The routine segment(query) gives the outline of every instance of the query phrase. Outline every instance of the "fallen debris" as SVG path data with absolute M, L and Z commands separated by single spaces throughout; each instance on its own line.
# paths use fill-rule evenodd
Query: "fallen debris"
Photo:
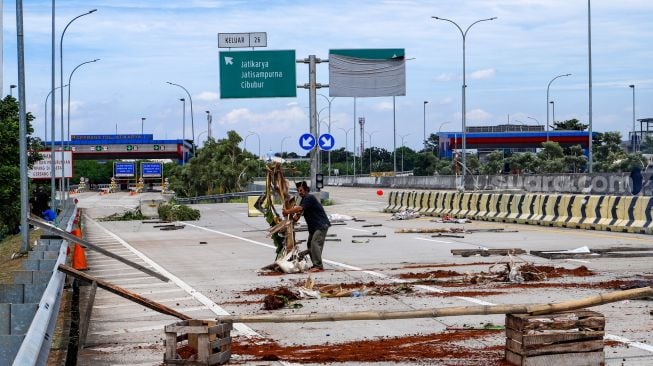
M 561 251 L 545 251 L 531 250 L 529 254 L 549 259 L 568 259 L 607 258 L 622 258 L 645 257 L 653 257 L 653 248 L 649 247 L 613 247 L 601 249 L 591 249 L 585 246 L 576 249 Z
M 431 235 L 431 237 L 441 237 L 458 238 L 465 238 L 464 236 L 460 235 L 450 234 L 446 234 L 441 233 L 437 234 Z
M 405 229 L 399 229 L 394 232 L 396 233 L 464 233 L 464 229 L 460 228 L 407 228 Z
M 525 250 L 518 248 L 496 249 L 481 248 L 477 249 L 451 249 L 452 255 L 460 255 L 463 257 L 468 257 L 474 255 L 479 255 L 485 257 L 493 255 L 502 255 L 500 256 L 526 254 Z
M 386 235 L 384 234 L 378 234 L 374 233 L 372 234 L 368 234 L 352 235 L 352 238 L 386 238 Z
M 381 224 L 364 224 L 366 225 L 362 225 L 362 227 L 380 227 L 383 225 Z
M 263 309 L 268 310 L 274 310 L 283 308 L 290 305 L 291 301 L 299 300 L 299 297 L 296 293 L 285 287 L 282 287 L 274 292 L 274 294 L 266 296 L 263 301 L 264 304 Z
M 352 243 L 361 244 L 365 244 L 370 242 L 370 239 L 362 240 L 358 240 L 354 239 L 353 238 Z
M 325 241 L 332 242 L 340 242 L 343 240 L 339 238 L 326 238 Z
M 460 224 L 471 223 L 471 220 L 465 218 L 457 219 L 452 217 L 448 215 L 444 215 L 441 219 L 434 219 L 429 221 L 432 222 L 439 223 L 443 223 Z
M 416 211 L 408 209 L 402 211 L 394 213 L 391 218 L 391 220 L 408 220 L 417 218 L 422 217 L 420 213 Z
M 167 231 L 178 230 L 186 228 L 185 227 L 185 225 L 174 225 L 172 226 L 168 226 L 162 227 L 158 230 Z
M 465 230 L 465 233 L 470 233 L 468 234 L 484 232 L 485 233 L 515 233 L 520 231 L 514 230 L 506 230 L 503 228 L 489 228 L 487 229 L 469 229 Z

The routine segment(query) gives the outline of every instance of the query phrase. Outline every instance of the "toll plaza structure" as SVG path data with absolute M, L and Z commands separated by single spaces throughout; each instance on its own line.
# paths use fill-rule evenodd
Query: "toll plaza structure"
M 96 135 L 71 135 L 70 141 L 55 141 L 55 150 L 72 150 L 75 159 L 86 160 L 131 159 L 174 159 L 180 164 L 188 161 L 192 147 L 192 141 L 180 139 L 170 140 L 162 140 L 154 139 L 152 134 L 98 134 Z M 51 142 L 45 142 L 46 147 L 50 146 Z
M 514 152 L 535 152 L 536 149 L 541 148 L 543 142 L 551 141 L 559 143 L 563 147 L 578 145 L 582 147 L 586 156 L 589 143 L 589 132 L 585 131 L 512 131 L 508 132 L 466 132 L 466 150 L 476 150 L 480 153 L 494 151 L 496 150 Z M 439 144 L 439 158 L 452 158 L 456 150 L 462 149 L 462 132 L 438 132 Z

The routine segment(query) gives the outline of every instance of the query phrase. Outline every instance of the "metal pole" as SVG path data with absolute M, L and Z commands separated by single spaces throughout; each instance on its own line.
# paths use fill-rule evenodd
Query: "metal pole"
M 471 27 L 480 22 L 494 20 L 498 18 L 496 17 L 478 20 L 469 25 L 465 31 L 456 23 L 450 19 L 435 17 L 432 18 L 449 22 L 456 26 L 462 35 L 463 59 L 463 73 L 462 96 L 462 148 L 463 152 L 462 159 L 462 183 L 460 188 L 464 191 L 465 187 L 466 167 L 466 49 L 465 45 L 466 41 L 466 36 Z
M 67 143 L 68 149 L 70 146 L 70 137 L 71 139 L 70 130 L 70 109 L 71 81 L 72 77 L 77 69 L 83 65 L 90 63 L 93 63 L 99 61 L 99 59 L 95 59 L 93 60 L 84 62 L 76 66 L 70 74 L 69 76 L 68 83 L 68 88 L 67 111 Z
M 427 148 L 426 129 L 426 106 L 428 103 L 428 101 L 424 101 L 423 104 L 423 142 L 424 150 L 428 149 Z
M 194 136 L 195 138 L 194 131 L 194 121 L 193 108 L 193 104 L 192 97 L 186 88 L 178 84 L 174 83 L 168 81 L 167 83 L 171 85 L 177 86 L 183 89 L 186 93 L 188 97 L 190 102 L 191 116 L 191 129 L 192 137 L 193 157 L 196 153 L 195 149 Z
M 628 86 L 632 89 L 632 127 L 631 146 L 631 150 L 632 152 L 636 152 L 636 142 L 637 137 L 635 129 L 636 129 L 636 125 L 635 100 L 635 85 L 633 84 Z
M 48 137 L 47 136 L 47 118 L 48 104 L 48 100 L 51 95 L 52 95 L 53 91 L 51 90 L 46 97 L 45 102 L 45 111 L 44 109 L 45 115 L 45 127 L 44 142 L 47 142 Z M 54 137 L 54 131 L 52 131 L 51 135 L 52 133 L 51 139 L 55 138 Z M 53 90 L 59 89 L 62 87 L 57 87 Z M 69 85 L 64 85 L 64 87 L 67 87 Z
M 588 157 L 588 173 L 593 174 L 593 154 L 592 150 L 593 146 L 593 134 L 592 111 L 592 63 L 591 40 L 591 4 L 590 0 L 588 0 L 588 63 L 589 85 L 589 123 L 589 130 Z
M 550 80 L 550 81 L 547 86 L 547 106 L 546 104 L 547 109 L 547 113 L 546 134 L 546 141 L 549 141 L 549 103 L 550 105 L 549 97 L 549 93 L 551 84 L 557 79 L 562 77 L 566 77 L 572 75 L 569 73 L 565 74 L 563 74 L 556 76 Z
M 404 141 L 405 137 L 409 136 L 411 134 L 406 134 L 404 135 L 400 135 L 401 139 L 402 149 L 401 166 L 401 171 L 404 172 L 404 156 L 405 146 Z
M 356 176 L 356 97 L 354 97 L 354 114 L 353 135 L 353 173 L 354 179 Z
M 20 211 L 21 241 L 20 253 L 27 253 L 29 249 L 29 227 L 27 222 L 29 202 L 27 162 L 27 127 L 25 89 L 25 70 L 24 47 L 23 20 L 23 9 L 22 0 L 16 0 L 17 49 L 18 67 L 18 82 L 19 116 L 19 143 L 20 165 L 20 200 L 21 204 Z
M 310 118 L 310 132 L 317 140 L 318 136 L 316 134 L 318 129 L 317 110 L 316 89 L 317 91 L 316 72 L 316 55 L 308 55 L 309 71 L 309 96 Z M 317 148 L 315 148 L 310 151 L 310 157 L 311 161 L 310 168 L 310 175 L 311 187 L 315 192 L 319 191 L 316 186 L 316 175 L 318 172 L 318 163 L 317 156 L 318 158 Z
M 393 173 L 396 177 L 397 169 L 396 148 L 396 111 L 395 96 L 393 96 Z
M 182 166 L 186 165 L 185 164 L 185 113 L 185 98 L 181 98 L 178 100 L 182 101 Z
M 51 190 L 50 205 L 51 209 L 56 211 L 57 207 L 56 192 L 56 181 L 55 177 L 56 173 L 55 168 L 55 108 L 56 94 L 55 89 L 56 69 L 56 60 L 55 56 L 56 50 L 55 11 L 55 0 L 52 0 L 51 30 L 51 88 L 50 93 L 52 93 L 51 116 L 51 177 L 50 181 L 51 185 Z
M 143 142 L 144 136 L 144 120 L 147 118 L 145 117 L 141 117 L 141 143 Z
M 61 199 L 63 199 L 65 204 L 64 189 L 64 165 L 63 161 L 64 153 L 64 131 L 63 102 L 63 91 L 60 98 L 60 107 L 61 111 L 60 115 L 61 127 L 61 135 L 62 165 L 61 170 L 62 174 L 60 179 L 60 183 Z M 83 14 L 77 16 L 70 21 L 69 21 L 62 32 L 60 39 L 60 86 L 64 87 L 63 86 L 63 39 L 67 29 L 73 22 L 79 18 L 93 13 L 97 11 L 97 9 L 93 9 Z

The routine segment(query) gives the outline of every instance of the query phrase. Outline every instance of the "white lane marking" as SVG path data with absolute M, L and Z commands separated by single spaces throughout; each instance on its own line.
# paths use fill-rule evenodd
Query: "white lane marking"
M 142 283 L 138 284 L 122 285 L 123 288 L 128 289 L 148 288 L 153 287 L 172 287 L 170 283 L 165 283 L 158 281 L 160 282 Z M 151 280 L 154 281 L 154 279 Z
M 611 340 L 623 343 L 633 347 L 639 348 L 653 353 L 653 346 L 639 342 L 633 341 L 623 337 L 615 335 L 610 334 L 606 334 L 605 333 L 604 338 L 605 339 Z
M 386 279 L 398 283 L 402 283 L 406 282 L 405 280 L 393 278 L 381 273 L 366 270 L 346 264 L 324 259 L 323 262 L 351 270 L 360 271 L 382 279 Z M 241 240 L 258 245 L 271 248 L 276 248 L 275 246 L 240 237 L 232 234 L 221 232 L 216 230 L 210 229 L 184 222 L 184 224 L 200 229 L 233 238 Z M 606 334 L 605 337 L 611 336 L 615 340 L 624 343 L 627 341 L 631 343 L 627 343 L 634 347 L 653 352 L 653 347 L 629 340 L 626 338 Z M 493 306 L 497 304 L 473 298 L 460 296 L 455 296 L 455 298 L 481 305 L 488 306 Z M 449 291 L 430 286 L 419 285 L 415 287 L 432 292 L 445 293 Z M 433 241 L 430 239 L 415 237 L 418 239 Z
M 99 305 L 95 306 L 94 304 L 94 309 L 108 309 L 120 307 L 134 306 L 143 307 L 144 309 L 144 306 L 136 304 L 130 301 L 122 304 L 103 305 Z M 184 301 L 193 299 L 193 298 L 189 296 L 187 297 L 182 297 L 167 299 L 159 300 L 155 300 L 159 303 L 170 302 L 180 301 Z M 124 300 L 127 301 L 129 300 Z
M 447 244 L 453 244 L 453 242 L 440 240 L 433 239 L 421 237 L 414 237 L 414 239 L 418 240 L 434 242 L 442 243 Z
M 126 282 L 139 281 L 148 280 L 152 280 L 152 277 L 146 276 L 142 277 L 123 278 L 113 279 L 112 278 L 112 283 L 119 285 L 122 283 Z M 101 279 L 106 280 L 108 276 L 101 276 Z
M 592 263 L 589 261 L 582 260 L 576 259 L 567 259 L 565 260 L 570 261 L 584 263 Z
M 345 229 L 350 230 L 361 232 L 365 232 L 369 233 L 370 232 L 369 230 L 361 229 L 353 228 L 345 227 Z
M 89 221 L 95 224 L 107 234 L 115 239 L 126 247 L 161 274 L 166 277 L 201 303 L 209 308 L 214 313 L 217 315 L 229 315 L 231 314 L 219 306 L 207 297 L 193 288 L 182 280 L 166 270 L 157 263 L 130 245 L 128 243 L 93 220 L 89 218 Z M 249 337 L 255 336 L 259 338 L 259 334 L 249 327 L 241 323 L 237 323 L 233 326 L 242 334 Z

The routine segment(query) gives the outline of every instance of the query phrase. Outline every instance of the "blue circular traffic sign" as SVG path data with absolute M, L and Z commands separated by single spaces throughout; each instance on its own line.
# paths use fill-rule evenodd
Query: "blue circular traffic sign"
M 315 148 L 316 143 L 316 139 L 313 135 L 309 133 L 304 133 L 306 134 L 301 135 L 299 139 L 299 146 L 304 150 L 309 151 Z

